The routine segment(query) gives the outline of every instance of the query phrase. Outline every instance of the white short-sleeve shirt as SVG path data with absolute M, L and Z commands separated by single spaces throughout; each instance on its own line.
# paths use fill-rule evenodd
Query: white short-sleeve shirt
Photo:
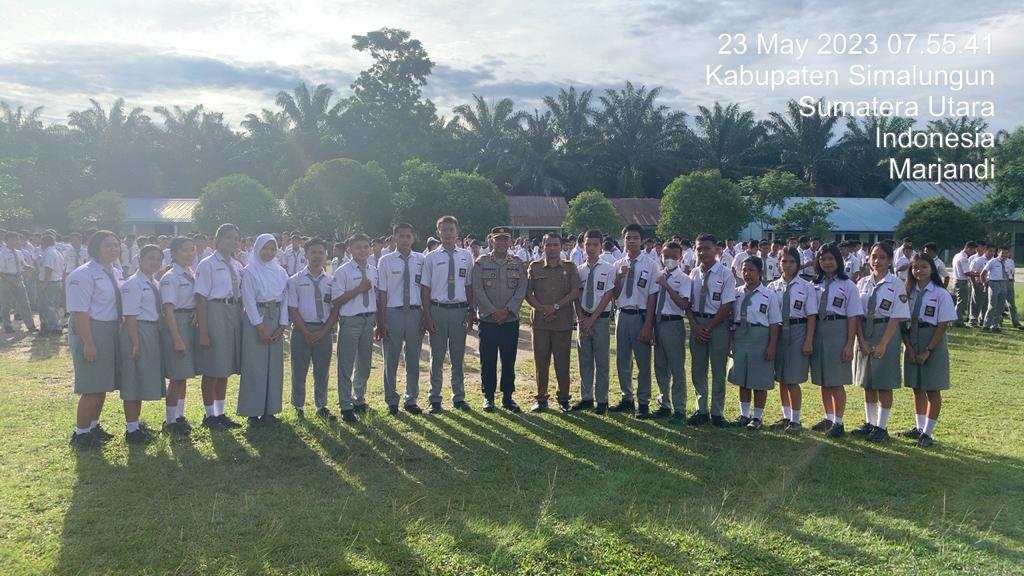
M 1005 261 L 1001 260 L 997 257 L 985 263 L 983 270 L 988 273 L 987 277 L 988 281 L 1001 281 L 1009 279 L 1009 271 Z
M 716 262 L 706 273 L 699 264 L 690 274 L 692 295 L 690 299 L 691 309 L 696 313 L 716 314 L 723 304 L 734 302 L 736 298 L 736 282 L 730 269 L 720 262 Z M 704 276 L 707 276 L 707 294 L 708 298 L 705 303 L 702 299 Z
M 287 306 L 287 282 L 279 295 L 265 292 L 264 287 L 254 280 L 254 275 L 244 270 L 241 279 L 242 302 L 245 314 L 252 325 L 256 326 L 262 323 L 264 319 L 257 304 L 269 302 L 279 302 L 279 325 L 284 326 L 290 324 Z
M 194 293 L 210 300 L 214 300 L 228 298 L 233 296 L 232 279 L 228 266 L 233 267 L 237 278 L 241 279 L 241 264 L 232 258 L 225 259 L 220 252 L 216 252 L 212 255 L 202 260 L 196 269 L 196 273 Z
M 595 274 L 593 288 L 593 306 L 597 306 L 606 293 L 614 290 L 615 270 L 612 265 L 599 258 L 596 263 L 592 265 L 587 261 L 577 268 L 581 283 L 580 296 L 580 303 L 586 313 L 591 313 L 595 310 L 586 310 L 586 292 L 589 279 L 591 273 Z M 610 300 L 603 313 L 611 310 L 612 302 Z
M 43 252 L 38 270 L 38 281 L 45 281 L 45 272 L 47 269 L 51 270 L 50 281 L 61 281 L 65 269 L 65 265 L 63 255 L 55 246 L 49 246 Z
M 157 298 L 155 286 L 145 274 L 140 271 L 130 277 L 121 287 L 123 310 L 124 316 L 135 316 L 138 320 L 152 322 L 159 320 L 159 312 L 157 308 Z
M 857 284 L 861 302 L 865 315 L 869 314 L 869 303 L 872 292 L 876 293 L 873 317 L 894 318 L 901 320 L 910 319 L 910 310 L 907 303 L 906 287 L 904 283 L 896 278 L 893 274 L 889 273 L 880 280 L 876 280 L 872 274 L 861 279 Z
M 288 287 L 287 306 L 296 309 L 305 323 L 322 323 L 326 321 L 331 311 L 333 277 L 322 270 L 315 278 L 306 266 L 299 272 L 289 278 Z M 317 316 L 316 297 L 316 287 L 319 287 L 322 304 L 321 309 L 321 315 Z
M 289 276 L 293 276 L 307 266 L 307 262 L 304 250 L 301 248 L 288 247 L 282 254 L 280 263 L 285 269 Z
M 403 286 L 402 282 L 405 266 L 405 260 L 397 250 L 382 256 L 377 267 L 378 280 L 377 285 L 379 290 L 386 292 L 386 306 L 394 308 L 403 306 Z M 408 256 L 409 276 L 409 306 L 421 306 L 420 286 L 425 258 L 422 254 L 410 251 Z
M 623 277 L 622 286 L 615 304 L 620 308 L 633 308 L 641 310 L 647 310 L 647 299 L 650 294 L 657 293 L 660 288 L 655 282 L 658 271 L 658 266 L 651 257 L 644 256 L 641 252 L 635 260 L 632 293 L 627 297 L 627 282 L 629 282 L 628 272 Z M 628 255 L 617 260 L 613 267 L 616 274 L 624 267 L 630 267 L 630 259 Z
M 678 266 L 672 270 L 663 270 L 659 272 L 659 276 L 665 276 L 670 290 L 679 296 L 688 300 L 691 296 L 691 286 L 692 282 L 689 276 Z M 666 293 L 663 301 L 661 310 L 655 312 L 659 315 L 673 315 L 682 316 L 686 312 L 678 306 L 672 298 L 670 294 Z M 659 285 L 659 291 L 665 289 Z
M 773 324 L 778 324 L 782 323 L 781 301 L 777 291 L 759 284 L 753 289 L 750 301 L 745 311 L 747 324 L 768 327 Z M 736 299 L 732 312 L 733 322 L 742 322 L 744 311 L 743 302 L 749 289 L 744 284 L 736 288 Z
M 356 296 L 341 306 L 339 314 L 343 317 L 377 311 L 376 298 L 377 280 L 378 274 L 376 269 L 367 262 L 365 269 L 365 275 L 372 285 L 371 289 L 363 294 L 368 294 L 365 305 L 362 293 Z M 345 293 L 354 289 L 362 283 L 363 274 L 357 262 L 353 260 L 345 264 L 334 273 L 332 285 L 332 299 L 338 299 Z
M 95 261 L 89 261 L 88 264 L 79 267 L 68 276 L 65 287 L 68 312 L 87 312 L 92 319 L 100 321 L 118 321 L 117 301 L 120 285 L 115 285 L 99 263 Z
M 916 318 L 922 323 L 929 324 L 934 326 L 944 322 L 953 322 L 957 320 L 955 304 L 950 293 L 943 287 L 930 282 L 923 291 L 918 287 L 914 287 L 909 296 L 909 307 L 912 314 L 918 298 L 924 298 Z
M 969 270 L 969 263 L 970 257 L 962 251 L 961 251 L 954 255 L 952 262 L 954 277 L 956 281 L 968 280 L 967 273 Z
M 167 273 L 161 278 L 159 287 L 164 304 L 172 304 L 175 309 L 195 309 L 195 276 L 191 268 L 184 268 L 175 262 Z
M 823 313 L 820 303 L 822 292 L 826 284 L 825 280 L 820 284 L 815 284 L 816 293 L 815 297 L 819 299 L 819 314 L 829 315 L 860 316 L 864 314 L 863 307 L 857 287 L 851 280 L 836 278 L 830 283 L 826 303 L 826 308 Z
M 789 290 L 789 319 L 799 319 L 817 315 L 819 303 L 816 290 L 812 284 L 797 274 L 788 284 Z M 784 306 L 787 283 L 783 277 L 769 283 L 769 287 L 778 293 L 780 302 Z
M 450 280 L 454 283 L 455 291 L 455 298 L 450 300 L 448 296 L 449 270 L 449 252 L 440 247 L 425 256 L 421 278 L 421 285 L 429 287 L 431 300 L 438 302 L 447 303 L 468 302 L 466 287 L 472 284 L 472 270 L 474 263 L 471 252 L 465 249 L 456 247 L 452 254 L 455 260 L 454 271 L 454 277 Z

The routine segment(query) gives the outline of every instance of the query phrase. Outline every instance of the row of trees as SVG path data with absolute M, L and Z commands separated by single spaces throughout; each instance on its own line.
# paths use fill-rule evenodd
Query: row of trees
M 43 126 L 40 109 L 0 107 L 0 219 L 63 227 L 69 204 L 105 190 L 126 196 L 197 197 L 207 184 L 232 173 L 251 177 L 280 199 L 316 164 L 338 158 L 374 164 L 392 185 L 391 195 L 400 195 L 405 161 L 416 158 L 434 165 L 443 174 L 454 171 L 482 176 L 504 194 L 562 195 L 569 199 L 594 188 L 614 197 L 659 197 L 677 175 L 713 169 L 738 186 L 771 170 L 794 175 L 812 195 L 878 196 L 893 186 L 874 138 L 876 127 L 895 132 L 915 125 L 913 118 L 859 118 L 802 116 L 795 102 L 760 119 L 737 104 L 721 103 L 699 107 L 692 117 L 661 104 L 661 90 L 627 83 L 600 94 L 571 86 L 543 99 L 543 109 L 525 112 L 507 97 L 493 101 L 477 96 L 443 116 L 422 93 L 434 65 L 423 46 L 406 31 L 387 28 L 353 37 L 353 49 L 369 54 L 373 64 L 359 75 L 344 98 L 327 85 L 301 85 L 277 95 L 275 108 L 248 114 L 238 130 L 228 124 L 221 113 L 199 106 L 157 106 L 150 113 L 119 99 L 107 108 L 93 100 L 87 109 L 70 113 L 66 123 Z M 970 132 L 988 129 L 982 119 L 957 118 L 932 121 L 920 130 Z M 917 150 L 917 161 L 939 154 L 946 161 L 979 161 L 981 149 Z

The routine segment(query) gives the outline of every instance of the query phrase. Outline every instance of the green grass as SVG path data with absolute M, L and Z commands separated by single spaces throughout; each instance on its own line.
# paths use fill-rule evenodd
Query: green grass
M 683 427 L 619 416 L 486 414 L 479 411 L 478 362 L 470 358 L 467 380 L 474 412 L 392 418 L 384 412 L 379 368 L 374 370 L 370 387 L 371 413 L 356 426 L 328 426 L 316 420 L 298 421 L 288 409 L 278 428 L 211 434 L 198 428 L 191 442 L 160 440 L 149 447 L 128 449 L 120 437 L 98 451 L 75 454 L 66 446 L 74 415 L 70 360 L 62 342 L 26 339 L 7 344 L 0 359 L 0 572 L 6 574 L 310 574 L 315 573 L 440 574 L 1019 574 L 1024 573 L 1024 438 L 1020 428 L 1022 334 L 1012 330 L 996 335 L 960 330 L 952 335 L 954 388 L 947 393 L 934 448 L 925 452 L 898 438 L 880 446 L 849 438 L 833 443 L 809 432 L 794 438 L 775 433 Z M 526 405 L 533 387 L 533 364 L 521 349 L 517 400 Z M 913 423 L 911 393 L 898 392 L 891 427 L 904 428 Z M 108 430 L 121 431 L 121 403 L 111 394 L 102 419 Z M 822 416 L 815 387 L 805 386 L 804 420 L 811 424 Z M 856 424 L 862 416 L 862 395 L 851 387 L 847 420 Z M 148 403 L 142 416 L 154 427 L 162 420 L 163 403 Z M 189 418 L 201 420 L 198 383 L 190 385 Z M 778 418 L 777 394 L 770 395 L 767 420 Z M 727 415 L 736 414 L 736 389 L 730 385 Z M 232 408 L 238 380 L 232 379 L 228 407 Z

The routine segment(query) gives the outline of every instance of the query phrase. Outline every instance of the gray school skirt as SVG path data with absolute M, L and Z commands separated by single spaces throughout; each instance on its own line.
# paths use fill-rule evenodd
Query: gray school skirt
M 926 363 L 922 365 L 904 361 L 904 379 L 906 387 L 924 390 L 945 390 L 951 387 L 950 376 L 948 341 L 947 335 L 945 335 L 930 354 Z M 921 323 L 916 335 L 912 333 L 910 338 L 915 350 L 923 350 L 928 344 L 937 327 Z
M 900 342 L 899 331 L 897 331 L 888 344 L 883 357 L 878 359 L 862 354 L 859 344 L 854 350 L 854 381 L 860 387 L 873 390 L 894 390 L 901 387 L 900 361 Z M 872 335 L 866 338 L 872 347 L 876 346 L 881 340 L 886 328 L 888 317 L 885 322 L 879 322 L 874 326 Z M 864 322 L 872 321 L 865 318 Z
M 237 412 L 240 416 L 260 416 L 280 413 L 282 408 L 284 353 L 283 338 L 272 344 L 265 344 L 260 341 L 257 329 L 245 317 L 242 327 L 241 375 L 240 379 Z M 263 326 L 269 336 L 279 327 L 280 307 L 276 302 L 268 306 L 260 305 L 260 312 L 263 317 Z
M 842 362 L 842 352 L 847 340 L 847 319 L 841 318 L 830 320 L 819 320 L 816 325 L 814 340 L 814 348 L 810 361 L 811 380 L 813 384 L 828 387 L 851 385 L 853 381 L 852 372 L 852 362 Z
M 197 345 L 196 354 L 196 369 L 201 375 L 216 378 L 224 378 L 240 373 L 241 334 L 241 305 L 221 302 L 207 302 L 207 323 L 210 347 L 206 348 Z
M 74 394 L 87 394 L 111 392 L 117 388 L 118 354 L 118 335 L 120 328 L 120 321 L 100 321 L 90 318 L 91 331 L 96 349 L 96 358 L 94 362 L 87 362 L 84 355 L 84 342 L 76 330 L 73 316 L 69 322 L 68 341 L 72 356 L 75 376 Z
M 806 382 L 808 375 L 810 357 L 803 354 L 802 350 L 807 331 L 807 323 L 790 325 L 782 324 L 775 362 L 775 377 L 781 384 L 796 385 Z
M 195 352 L 195 347 L 197 339 L 197 329 L 193 324 L 195 311 L 177 310 L 174 313 L 174 318 L 178 332 L 186 348 L 185 353 L 179 353 L 174 350 L 174 342 L 173 337 L 165 322 L 161 322 L 161 340 L 164 365 L 164 377 L 173 380 L 184 380 L 197 376 Z
M 743 326 L 738 326 L 734 334 L 733 347 L 733 362 L 728 374 L 729 382 L 752 390 L 770 390 L 774 388 L 773 369 L 773 363 L 764 359 L 764 354 L 770 340 L 770 331 L 768 327 L 757 325 L 749 325 L 749 331 L 744 330 Z
M 166 393 L 161 356 L 160 329 L 157 322 L 137 321 L 140 345 L 140 356 L 138 360 L 132 359 L 131 352 L 132 346 L 128 330 L 123 328 L 120 332 L 119 364 L 120 368 L 118 384 L 122 401 L 148 401 L 162 399 Z

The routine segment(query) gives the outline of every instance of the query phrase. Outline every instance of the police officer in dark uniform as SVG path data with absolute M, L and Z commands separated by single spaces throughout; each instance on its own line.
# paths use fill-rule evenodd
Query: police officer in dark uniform
M 500 386 L 503 395 L 502 406 L 513 412 L 521 412 L 512 397 L 515 387 L 515 364 L 518 345 L 519 324 L 519 311 L 527 289 L 527 282 L 524 276 L 524 263 L 509 251 L 511 240 L 511 229 L 506 227 L 494 227 L 489 236 L 492 246 L 491 253 L 478 257 L 472 270 L 473 293 L 479 322 L 479 347 L 482 389 L 485 398 L 483 408 L 487 412 L 493 412 L 495 390 L 498 385 L 497 376 L 497 362 L 500 354 L 502 368 Z

